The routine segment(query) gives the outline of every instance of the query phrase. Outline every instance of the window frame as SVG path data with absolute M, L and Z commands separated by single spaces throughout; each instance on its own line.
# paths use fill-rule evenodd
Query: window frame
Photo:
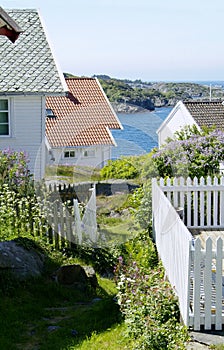
M 8 119 L 7 123 L 0 122 L 0 125 L 8 125 L 8 133 L 6 134 L 0 134 L 0 138 L 9 137 L 11 136 L 10 129 L 10 102 L 9 98 L 4 98 L 6 97 L 2 98 L 0 96 L 0 101 L 7 101 L 7 105 L 8 109 L 7 110 L 1 109 L 0 108 L 0 113 L 3 112 L 7 113 L 8 115 Z
M 76 153 L 74 149 L 72 150 L 65 150 L 63 155 L 64 159 L 72 159 L 76 158 Z M 74 155 L 71 155 L 71 153 L 74 153 Z M 69 156 L 66 156 L 66 152 L 68 155 Z
M 96 157 L 96 153 L 95 149 L 91 149 L 87 150 L 84 150 L 83 155 L 84 158 L 92 158 Z

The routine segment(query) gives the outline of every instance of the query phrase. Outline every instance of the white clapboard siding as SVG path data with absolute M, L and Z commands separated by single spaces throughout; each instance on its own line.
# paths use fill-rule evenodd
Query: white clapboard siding
M 32 174 L 34 174 L 36 179 L 43 177 L 45 164 L 44 146 L 45 142 L 45 98 L 37 95 L 32 95 L 28 96 L 18 96 L 10 97 L 9 101 L 10 105 L 10 137 L 0 137 L 0 149 L 3 150 L 7 148 L 17 151 L 25 151 L 28 155 L 29 161 L 29 167 Z
M 203 228 L 210 227 L 217 228 L 224 227 L 224 179 L 222 176 L 219 180 L 216 176 L 212 180 L 210 176 L 206 178 L 201 177 L 199 181 L 196 177 L 192 180 L 189 178 L 186 179 L 182 178 L 167 179 L 165 184 L 164 179 L 160 179 L 160 187 L 166 195 L 169 200 L 175 208 L 182 207 L 184 211 L 184 221 L 188 228 Z

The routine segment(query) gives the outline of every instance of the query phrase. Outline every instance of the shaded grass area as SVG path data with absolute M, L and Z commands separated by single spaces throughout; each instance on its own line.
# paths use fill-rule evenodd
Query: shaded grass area
M 46 179 L 50 178 L 51 180 L 53 179 L 64 180 L 70 183 L 76 183 L 90 181 L 98 181 L 100 178 L 100 169 L 84 166 L 57 165 L 57 166 L 54 165 L 46 167 L 45 176 Z
M 112 327 L 117 327 L 121 321 L 121 317 L 118 306 L 114 300 L 114 296 L 116 292 L 115 283 L 111 280 L 98 277 L 99 287 L 95 290 L 89 288 L 86 290 L 80 290 L 57 284 L 51 277 L 53 271 L 58 265 L 59 260 L 64 258 L 55 253 L 56 256 L 48 262 L 47 269 L 43 277 L 29 280 L 25 282 L 16 282 L 11 276 L 7 274 L 1 278 L 1 282 L 4 281 L 4 289 L 1 283 L 0 292 L 0 348 L 6 350 L 52 350 L 57 350 L 79 348 L 84 340 L 91 338 L 92 333 L 96 336 L 101 333 Z M 70 260 L 63 263 L 74 263 Z
M 132 238 L 136 234 L 141 231 L 139 226 L 133 216 L 130 206 L 128 202 L 129 194 L 116 194 L 109 196 L 101 196 L 97 197 L 97 217 L 98 229 L 101 236 L 104 237 L 106 244 L 112 244 L 118 242 L 122 243 Z

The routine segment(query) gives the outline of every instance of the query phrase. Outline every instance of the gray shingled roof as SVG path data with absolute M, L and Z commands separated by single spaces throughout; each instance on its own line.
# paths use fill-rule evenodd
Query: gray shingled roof
M 13 10 L 7 10 L 7 12 L 18 24 L 24 32 L 20 34 L 20 36 L 14 44 L 9 41 L 5 36 L 0 36 L 0 95 L 7 94 L 18 94 L 22 93 L 29 94 L 59 94 L 63 93 L 65 89 L 64 86 L 65 82 L 59 72 L 46 37 L 46 35 L 37 10 L 24 9 L 17 9 Z
M 199 126 L 200 127 L 205 126 L 209 127 L 214 126 L 218 128 L 219 129 L 224 129 L 224 106 L 222 102 L 220 101 L 209 101 L 205 102 L 189 101 L 183 101 L 184 104 L 194 119 L 195 121 Z

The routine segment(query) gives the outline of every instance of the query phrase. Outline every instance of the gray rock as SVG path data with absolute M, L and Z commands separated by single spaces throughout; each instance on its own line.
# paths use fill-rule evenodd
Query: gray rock
M 98 287 L 98 283 L 96 275 L 94 269 L 90 266 L 84 266 L 84 267 L 78 264 L 74 264 L 72 265 L 65 265 L 60 267 L 56 272 L 54 276 L 56 281 L 60 284 L 65 285 L 76 287 L 82 289 L 84 289 L 89 285 L 94 288 Z
M 49 331 L 47 332 L 53 332 L 61 328 L 60 326 L 48 326 L 47 330 Z
M 19 280 L 23 280 L 29 277 L 35 277 L 41 275 L 44 265 L 44 256 L 33 248 L 28 249 L 22 246 L 17 244 L 16 241 L 5 241 L 0 243 L 0 274 L 6 272 L 10 273 Z
M 71 331 L 72 336 L 76 337 L 78 335 L 78 331 L 74 329 L 72 330 Z

